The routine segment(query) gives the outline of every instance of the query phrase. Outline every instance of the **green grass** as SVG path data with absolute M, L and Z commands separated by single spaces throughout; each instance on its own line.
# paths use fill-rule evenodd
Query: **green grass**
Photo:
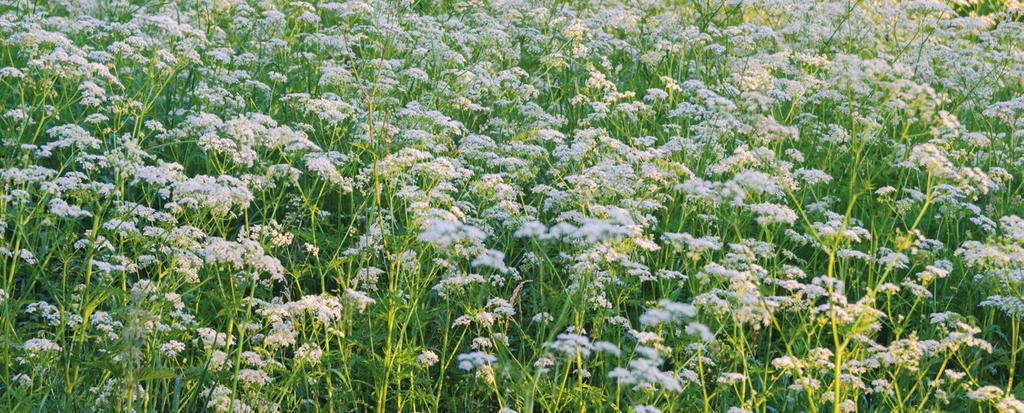
M 691 412 L 1024 411 L 1020 329 L 1024 308 L 1024 149 L 1024 20 L 1017 2 L 746 1 L 556 2 L 399 2 L 0 0 L 0 404 L 13 412 L 60 411 Z

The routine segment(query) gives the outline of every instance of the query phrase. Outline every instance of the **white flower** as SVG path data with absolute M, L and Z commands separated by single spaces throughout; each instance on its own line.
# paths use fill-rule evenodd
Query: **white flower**
M 272 381 L 269 375 L 265 372 L 261 370 L 251 369 L 239 369 L 237 376 L 238 381 L 247 386 L 263 386 L 268 384 Z
M 980 387 L 968 392 L 967 396 L 971 399 L 977 401 L 992 401 L 1001 399 L 1004 393 L 1002 389 L 996 386 L 989 385 Z
M 423 350 L 417 357 L 417 362 L 423 365 L 428 367 L 432 366 L 438 362 L 439 358 L 437 354 L 432 351 L 428 350 Z
M 22 387 L 28 387 L 32 385 L 33 381 L 31 377 L 26 374 L 20 373 L 14 375 L 11 379 L 11 381 L 16 383 Z
M 639 320 L 642 326 L 654 326 L 658 324 L 678 322 L 686 318 L 692 317 L 696 315 L 696 309 L 692 305 L 672 302 L 668 300 L 661 300 L 659 303 L 660 308 L 650 309 L 640 316 Z
M 497 361 L 497 357 L 480 351 L 474 351 L 474 352 L 459 354 L 457 358 L 459 362 L 458 367 L 463 370 L 469 371 L 486 366 L 488 366 L 492 363 Z
M 435 221 L 425 228 L 418 238 L 421 241 L 428 242 L 440 246 L 447 246 L 456 243 L 468 240 L 469 242 L 476 243 L 482 242 L 486 235 L 483 231 L 471 225 L 449 221 Z
M 791 225 L 796 221 L 797 217 L 796 213 L 791 209 L 784 205 L 764 203 L 747 206 L 753 212 L 758 215 L 756 222 L 761 225 L 782 224 Z
M 161 353 L 168 357 L 174 357 L 176 356 L 185 349 L 185 344 L 181 342 L 174 340 L 169 340 L 168 342 L 161 344 L 160 349 Z
M 632 406 L 634 413 L 663 413 L 660 409 L 654 406 L 646 405 L 636 405 Z
M 914 147 L 911 151 L 908 160 L 911 164 L 939 178 L 948 178 L 954 176 L 954 166 L 947 158 L 945 151 L 935 145 L 930 143 L 926 143 Z
M 312 364 L 317 364 L 320 360 L 323 354 L 322 349 L 316 343 L 303 343 L 295 352 L 296 359 Z
M 57 352 L 62 352 L 62 347 L 45 338 L 34 338 L 26 341 L 22 344 L 22 348 L 32 355 L 37 355 L 42 353 Z
M 555 341 L 546 343 L 545 342 L 544 347 L 553 351 L 561 353 L 570 360 L 574 359 L 578 356 L 585 358 L 590 356 L 593 350 L 593 345 L 588 337 L 581 335 L 569 333 L 562 333 L 557 336 Z
M 471 263 L 471 267 L 488 267 L 496 270 L 502 273 L 507 273 L 509 269 L 504 262 L 504 253 L 495 250 L 487 249 L 475 258 Z

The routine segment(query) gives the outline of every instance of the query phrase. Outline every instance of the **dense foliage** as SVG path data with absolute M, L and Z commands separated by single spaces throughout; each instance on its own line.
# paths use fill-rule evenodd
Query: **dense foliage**
M 681 412 L 1024 411 L 1022 320 L 1024 316 L 1024 6 L 1019 1 L 773 0 L 436 1 L 146 0 L 0 0 L 0 406 L 17 411 L 252 412 Z

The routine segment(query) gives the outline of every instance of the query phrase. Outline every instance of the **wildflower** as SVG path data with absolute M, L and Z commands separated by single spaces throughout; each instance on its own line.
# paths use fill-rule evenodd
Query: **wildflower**
M 260 370 L 250 369 L 240 369 L 237 374 L 237 378 L 239 382 L 247 386 L 263 386 L 267 385 L 272 381 L 268 374 Z
M 11 379 L 11 381 L 17 384 L 22 387 L 30 387 L 33 383 L 32 378 L 26 374 L 21 373 L 14 375 Z
M 170 340 L 168 342 L 161 344 L 160 349 L 163 354 L 168 357 L 175 357 L 181 352 L 185 350 L 185 344 L 181 342 L 174 340 Z
M 1003 396 L 1003 391 L 999 387 L 993 386 L 983 386 L 968 392 L 967 396 L 971 399 L 977 401 L 992 401 L 1001 399 Z
M 429 367 L 435 365 L 439 361 L 439 357 L 433 352 L 429 350 L 425 350 L 417 356 L 417 362 L 425 366 Z
M 58 352 L 62 352 L 62 347 L 45 338 L 33 338 L 26 341 L 22 344 L 22 348 L 26 350 L 31 355 L 38 355 L 43 353 Z
M 488 366 L 492 363 L 497 361 L 497 357 L 480 351 L 460 354 L 457 357 L 459 363 L 458 367 L 463 370 L 468 371 Z
M 656 325 L 662 323 L 669 323 L 679 321 L 680 319 L 692 317 L 696 314 L 696 310 L 692 305 L 676 303 L 666 300 L 659 301 L 660 308 L 652 309 L 641 315 L 640 320 L 641 325 L 650 326 Z
M 954 176 L 954 168 L 952 164 L 945 155 L 944 151 L 937 146 L 929 143 L 916 146 L 912 149 L 908 159 L 911 164 L 923 169 L 928 173 L 940 178 L 946 178 Z
M 442 246 L 446 246 L 458 242 L 465 240 L 469 240 L 472 242 L 480 242 L 487 236 L 483 232 L 473 226 L 456 222 L 450 222 L 441 221 L 433 223 L 425 229 L 418 238 L 419 240 Z
M 765 203 L 748 206 L 754 213 L 758 215 L 756 219 L 757 223 L 761 225 L 781 224 L 792 225 L 797 219 L 796 213 L 791 209 L 783 205 Z
M 323 356 L 323 351 L 316 343 L 304 343 L 296 350 L 295 354 L 297 359 L 312 364 L 317 364 Z

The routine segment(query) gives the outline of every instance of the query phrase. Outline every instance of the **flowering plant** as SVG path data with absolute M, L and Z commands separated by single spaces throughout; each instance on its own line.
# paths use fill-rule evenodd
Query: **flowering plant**
M 0 404 L 14 411 L 223 412 L 359 411 L 392 412 L 729 412 L 978 411 L 1023 412 L 1024 224 L 1024 5 L 1018 0 L 775 0 L 592 1 L 0 0 Z

